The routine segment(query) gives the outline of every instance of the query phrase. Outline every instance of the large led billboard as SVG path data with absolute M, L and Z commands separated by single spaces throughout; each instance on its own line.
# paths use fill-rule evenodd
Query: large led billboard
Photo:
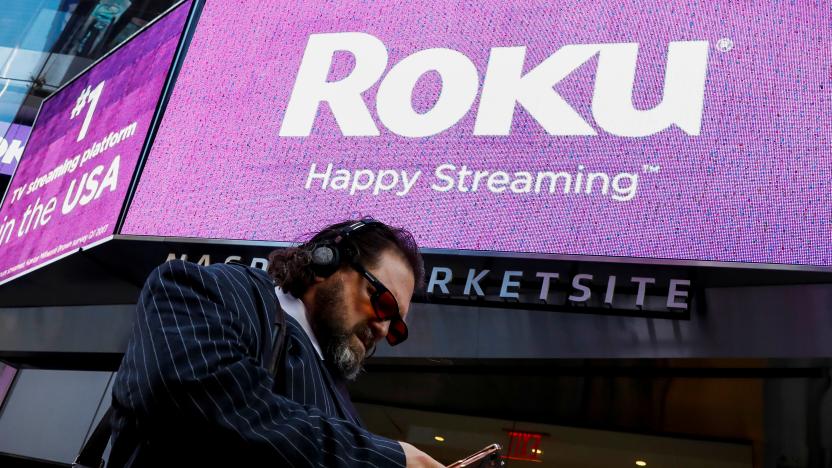
M 171 66 L 189 11 L 190 2 L 186 2 L 135 36 L 127 43 L 77 77 L 43 102 L 25 150 L 10 182 L 0 210 L 0 283 L 112 235 Z
M 123 234 L 281 241 L 294 241 L 330 222 L 363 213 L 412 229 L 425 248 L 826 266 L 832 265 L 832 92 L 832 9 L 822 2 L 735 2 L 712 0 L 685 3 L 635 0 L 527 1 L 268 1 L 242 0 L 234 2 L 207 1 L 124 225 Z

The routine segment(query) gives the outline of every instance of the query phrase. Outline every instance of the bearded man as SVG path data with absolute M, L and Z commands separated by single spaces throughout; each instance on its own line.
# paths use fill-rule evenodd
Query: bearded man
M 369 219 L 347 221 L 326 228 L 300 246 L 272 252 L 267 273 L 238 264 L 217 264 L 205 267 L 177 260 L 167 262 L 150 275 L 141 293 L 133 332 L 113 387 L 112 450 L 107 467 L 208 466 L 294 466 L 424 466 L 442 466 L 412 445 L 372 434 L 364 428 L 346 390 L 345 382 L 355 378 L 381 338 L 394 346 L 407 338 L 406 319 L 414 289 L 422 286 L 424 267 L 415 242 L 409 232 Z

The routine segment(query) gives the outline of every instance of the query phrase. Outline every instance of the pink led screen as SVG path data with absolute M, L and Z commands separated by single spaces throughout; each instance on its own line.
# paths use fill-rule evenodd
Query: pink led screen
M 169 14 L 57 92 L 43 103 L 22 157 L 6 192 L 0 214 L 0 282 L 7 281 L 42 264 L 77 250 L 113 234 L 138 159 L 188 15 L 186 4 Z
M 642 1 L 478 1 L 338 2 L 207 1 L 124 226 L 125 234 L 281 241 L 296 241 L 326 224 L 362 213 L 411 228 L 423 247 L 433 248 L 831 266 L 832 260 L 832 170 L 830 138 L 832 103 L 832 10 L 824 2 Z

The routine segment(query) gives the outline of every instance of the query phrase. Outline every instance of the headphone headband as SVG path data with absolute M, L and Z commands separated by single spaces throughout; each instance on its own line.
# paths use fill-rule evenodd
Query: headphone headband
M 352 223 L 337 230 L 334 234 L 323 239 L 315 243 L 312 248 L 311 255 L 311 262 L 310 266 L 315 274 L 320 277 L 327 277 L 332 275 L 341 265 L 344 258 L 354 256 L 357 252 L 349 252 L 343 244 L 343 242 L 358 231 L 368 226 L 379 224 L 384 224 L 379 221 L 369 218 Z
M 332 241 L 337 244 L 359 230 L 365 227 L 377 224 L 381 224 L 380 222 L 373 219 L 367 218 L 367 219 L 356 221 L 356 222 L 341 228 L 337 231 Z

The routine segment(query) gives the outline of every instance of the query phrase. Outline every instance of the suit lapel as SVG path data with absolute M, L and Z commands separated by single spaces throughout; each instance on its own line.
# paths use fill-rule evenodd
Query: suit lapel
M 288 359 L 297 359 L 301 361 L 301 365 L 310 371 L 301 373 L 291 372 L 295 379 L 299 377 L 308 380 L 302 385 L 297 385 L 297 382 L 286 382 L 287 390 L 290 386 L 297 390 L 284 394 L 303 404 L 313 405 L 325 413 L 351 422 L 360 425 L 353 407 L 349 406 L 349 399 L 342 395 L 336 380 L 331 374 L 324 361 L 320 359 L 309 338 L 295 319 L 287 315 L 290 349 L 287 355 L 287 361 L 284 366 L 284 373 L 292 370 L 285 366 L 292 366 Z M 326 401 L 319 401 L 318 392 L 323 392 Z M 297 397 L 302 395 L 302 399 Z
M 331 373 L 328 365 L 321 360 L 322 372 L 327 380 L 328 386 L 339 411 L 340 417 L 349 421 L 359 426 L 363 426 L 359 418 L 356 410 L 351 401 L 346 385 L 342 379 L 336 379 Z

